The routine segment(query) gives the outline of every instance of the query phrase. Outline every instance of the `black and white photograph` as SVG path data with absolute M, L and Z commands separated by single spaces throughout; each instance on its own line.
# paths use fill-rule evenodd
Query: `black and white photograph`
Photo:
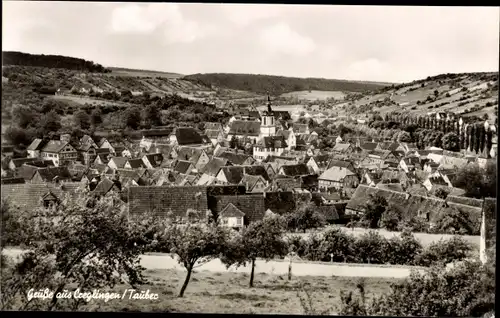
M 495 299 L 500 13 L 499 7 L 306 4 L 42 1 L 2 1 L 1 239 L 0 306 L 1 311 L 110 312 L 430 317 L 495 317 Z

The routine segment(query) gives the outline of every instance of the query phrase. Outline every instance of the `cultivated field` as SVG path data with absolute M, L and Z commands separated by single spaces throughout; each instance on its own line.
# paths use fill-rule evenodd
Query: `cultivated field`
M 305 110 L 304 105 L 273 105 L 272 108 L 273 110 L 280 111 L 290 111 L 288 112 L 300 111 Z M 259 110 L 263 110 L 267 109 L 267 106 L 257 106 L 259 107 L 255 107 Z
M 430 245 L 431 243 L 439 241 L 441 239 L 445 240 L 450 239 L 454 235 L 446 234 L 439 234 L 417 233 L 412 233 L 418 241 L 419 240 L 424 247 Z M 347 233 L 348 233 L 357 237 L 370 231 L 369 229 L 360 228 L 356 228 L 338 227 Z M 460 237 L 469 242 L 478 250 L 480 245 L 480 236 L 471 236 L 461 235 Z M 386 238 L 390 238 L 395 236 L 399 236 L 402 232 L 394 232 L 388 231 L 384 229 L 377 229 L 376 231 L 381 235 Z M 310 232 L 306 233 L 289 233 L 289 235 L 297 235 L 306 237 L 316 232 Z M 324 231 L 318 231 L 316 233 L 320 234 Z
M 89 310 L 110 311 L 131 311 L 201 313 L 256 314 L 306 314 L 301 304 L 300 297 L 307 301 L 307 295 L 300 286 L 304 286 L 310 295 L 313 307 L 318 313 L 323 312 L 330 314 L 335 314 L 339 312 L 340 298 L 340 291 L 354 291 L 359 280 L 351 277 L 320 277 L 308 276 L 299 278 L 295 277 L 289 282 L 285 276 L 266 274 L 255 275 L 254 288 L 248 288 L 249 275 L 245 273 L 213 273 L 197 270 L 192 276 L 184 297 L 176 298 L 185 277 L 185 271 L 173 270 L 149 270 L 145 272 L 149 283 L 140 287 L 140 291 L 149 289 L 151 293 L 158 293 L 159 300 L 111 300 L 106 303 L 104 301 L 92 300 L 89 306 Z M 397 282 L 399 279 L 365 278 L 365 285 L 367 299 L 386 293 L 390 291 L 390 283 Z M 129 286 L 118 286 L 113 290 L 121 292 Z
M 345 98 L 346 94 L 340 91 L 319 91 L 313 90 L 311 91 L 299 91 L 282 94 L 281 96 L 284 97 L 298 98 L 300 100 L 314 101 L 319 99 L 320 100 L 325 100 L 329 98 L 333 98 L 338 100 L 342 100 Z
M 152 77 L 175 78 L 179 78 L 184 76 L 182 74 L 165 72 L 158 71 L 140 70 L 121 68 L 115 68 L 111 67 L 111 73 L 106 73 L 112 76 L 139 77 Z
M 80 106 L 86 104 L 96 104 L 106 106 L 111 106 L 116 105 L 125 107 L 131 105 L 120 101 L 112 101 L 103 99 L 99 99 L 86 96 L 66 95 L 55 95 L 49 97 L 53 99 L 60 100 L 66 102 L 72 106 Z

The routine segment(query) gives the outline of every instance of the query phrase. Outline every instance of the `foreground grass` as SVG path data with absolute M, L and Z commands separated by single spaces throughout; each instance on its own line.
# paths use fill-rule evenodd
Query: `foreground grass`
M 177 295 L 185 277 L 185 271 L 169 270 L 149 270 L 145 272 L 149 284 L 141 286 L 140 290 L 148 290 L 159 295 L 159 300 L 111 300 L 106 303 L 100 300 L 92 300 L 83 310 L 110 311 L 136 311 L 167 312 L 252 314 L 306 314 L 299 296 L 309 304 L 308 293 L 312 304 L 312 310 L 332 314 L 338 313 L 340 304 L 340 291 L 355 290 L 360 279 L 347 277 L 295 277 L 289 282 L 287 277 L 260 273 L 256 275 L 254 288 L 248 288 L 249 276 L 244 273 L 212 273 L 203 271 L 194 273 L 189 284 L 184 298 L 178 298 Z M 396 279 L 373 278 L 365 278 L 367 299 L 371 299 L 375 295 L 379 295 L 388 292 L 390 283 L 399 281 Z M 113 291 L 122 292 L 128 286 L 117 286 Z

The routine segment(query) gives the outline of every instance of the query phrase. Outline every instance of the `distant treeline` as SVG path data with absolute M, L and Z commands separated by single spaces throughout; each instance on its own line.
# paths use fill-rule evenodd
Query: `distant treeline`
M 66 69 L 84 71 L 102 73 L 107 73 L 111 71 L 101 65 L 93 62 L 78 58 L 55 55 L 31 54 L 19 52 L 3 51 L 3 65 L 16 65 L 40 67 L 55 68 L 62 68 Z
M 276 95 L 296 91 L 312 90 L 331 91 L 364 92 L 377 90 L 388 85 L 387 83 L 367 83 L 343 80 L 324 79 L 316 78 L 300 78 L 265 75 L 239 74 L 216 73 L 211 73 L 207 74 L 194 74 L 183 77 L 183 79 L 188 80 L 194 83 L 210 87 L 214 86 L 222 88 L 247 91 L 263 94 L 268 94 Z

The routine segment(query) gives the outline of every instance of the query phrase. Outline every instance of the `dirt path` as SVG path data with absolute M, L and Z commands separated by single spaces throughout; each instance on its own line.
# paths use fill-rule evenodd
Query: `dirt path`
M 357 277 L 403 278 L 409 276 L 412 267 L 404 266 L 382 266 L 363 264 L 321 264 L 309 262 L 301 262 L 292 264 L 292 274 L 296 276 L 334 276 Z M 167 254 L 141 255 L 141 265 L 150 270 L 157 269 L 174 269 L 183 270 L 184 268 L 175 260 Z M 255 269 L 256 273 L 266 273 L 280 275 L 287 275 L 289 262 L 285 261 L 272 261 L 266 262 L 262 260 L 257 260 Z M 216 259 L 197 267 L 195 271 L 222 272 L 239 272 L 250 273 L 250 266 L 236 268 L 232 267 L 228 269 L 222 264 L 220 260 Z M 6 249 L 2 252 L 11 257 L 19 256 L 22 252 L 20 249 Z M 421 268 L 415 267 L 416 270 L 422 270 Z

